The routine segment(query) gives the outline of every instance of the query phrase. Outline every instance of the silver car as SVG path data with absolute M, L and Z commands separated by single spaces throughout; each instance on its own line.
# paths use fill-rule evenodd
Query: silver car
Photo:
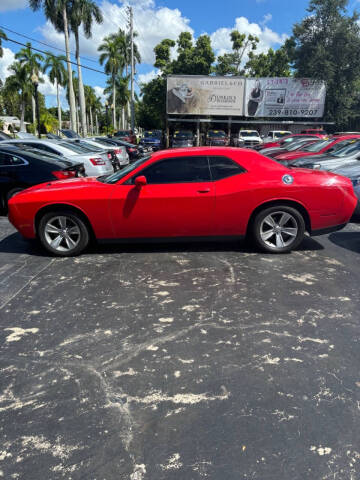
M 124 166 L 129 164 L 129 156 L 126 150 L 126 147 L 122 146 L 117 146 L 111 145 L 108 143 L 102 141 L 98 138 L 96 139 L 92 137 L 93 138 L 86 138 L 82 140 L 85 141 L 90 144 L 106 150 L 108 151 L 112 151 L 116 157 L 118 161 L 120 166 Z
M 4 144 L 17 144 L 21 149 L 20 144 L 32 146 L 37 149 L 54 154 L 58 155 L 76 163 L 83 163 L 85 170 L 86 176 L 95 176 L 108 175 L 113 173 L 114 169 L 111 162 L 106 155 L 101 155 L 95 152 L 91 153 L 91 151 L 73 143 L 69 143 L 64 140 L 56 140 L 42 139 L 40 140 L 14 140 L 4 141 Z
M 345 166 L 339 167 L 333 170 L 333 174 L 334 173 L 348 177 L 352 182 L 355 194 L 358 199 L 358 204 L 355 210 L 352 221 L 360 222 L 360 161 L 355 161 Z

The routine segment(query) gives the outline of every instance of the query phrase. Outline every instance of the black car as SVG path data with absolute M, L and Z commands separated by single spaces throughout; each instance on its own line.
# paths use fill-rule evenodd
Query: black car
M 186 147 L 190 147 L 194 146 L 194 136 L 192 131 L 190 130 L 176 130 L 174 133 L 172 141 L 172 147 L 175 148 Z
M 83 175 L 83 163 L 75 164 L 70 161 L 49 155 L 19 148 L 11 145 L 3 146 L 0 143 L 0 210 L 6 210 L 8 200 L 14 195 L 20 191 L 32 186 L 48 181 L 61 180 Z
M 73 130 L 69 129 L 61 129 L 60 131 L 65 137 L 70 139 L 75 138 L 81 138 L 80 135 Z
M 9 135 L 4 132 L 0 132 L 0 141 L 6 140 L 10 140 L 14 138 L 13 137 Z

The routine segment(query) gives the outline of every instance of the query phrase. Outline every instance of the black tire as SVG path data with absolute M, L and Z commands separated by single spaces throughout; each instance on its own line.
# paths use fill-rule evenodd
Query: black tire
M 303 240 L 305 233 L 305 222 L 301 213 L 295 208 L 284 205 L 277 205 L 262 210 L 256 215 L 252 224 L 252 236 L 258 248 L 264 252 L 277 253 L 287 253 L 298 247 Z
M 45 249 L 53 255 L 63 257 L 67 257 L 79 255 L 81 253 L 87 248 L 90 240 L 90 235 L 88 227 L 80 215 L 69 210 L 54 210 L 56 211 L 44 213 L 39 222 L 37 232 L 39 240 Z M 62 236 L 58 247 L 56 248 L 50 244 L 50 239 L 57 239 Z M 49 232 L 49 227 L 58 228 L 59 234 L 53 232 Z M 60 218 L 65 219 L 65 227 L 60 226 L 64 223 L 63 219 L 60 223 Z M 74 247 L 70 241 L 71 239 L 74 244 Z M 75 230 L 76 232 L 70 233 Z

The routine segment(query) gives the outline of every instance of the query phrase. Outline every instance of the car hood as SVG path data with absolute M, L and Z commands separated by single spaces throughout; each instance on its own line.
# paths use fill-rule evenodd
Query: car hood
M 109 184 L 103 183 L 97 180 L 97 177 L 82 177 L 78 178 L 74 178 L 63 180 L 59 180 L 51 181 L 39 184 L 26 189 L 19 193 L 16 197 L 19 195 L 19 198 L 25 195 L 30 194 L 41 192 L 64 191 L 77 189 L 97 186 L 101 187 L 105 186 L 109 186 Z
M 346 176 L 350 178 L 356 177 L 360 177 L 360 162 L 356 161 L 349 164 L 348 165 L 339 167 L 334 170 L 333 169 L 333 173 Z

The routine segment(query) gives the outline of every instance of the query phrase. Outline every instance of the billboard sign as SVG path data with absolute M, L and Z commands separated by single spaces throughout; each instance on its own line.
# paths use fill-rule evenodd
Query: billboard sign
M 167 77 L 167 114 L 211 115 L 240 116 L 244 115 L 243 107 L 244 101 L 245 79 L 241 77 L 195 76 L 180 75 Z
M 244 108 L 244 115 L 250 117 L 299 117 L 304 118 L 319 117 L 323 116 L 326 92 L 326 87 L 324 82 L 318 80 L 284 77 L 280 78 L 247 78 L 246 82 Z

